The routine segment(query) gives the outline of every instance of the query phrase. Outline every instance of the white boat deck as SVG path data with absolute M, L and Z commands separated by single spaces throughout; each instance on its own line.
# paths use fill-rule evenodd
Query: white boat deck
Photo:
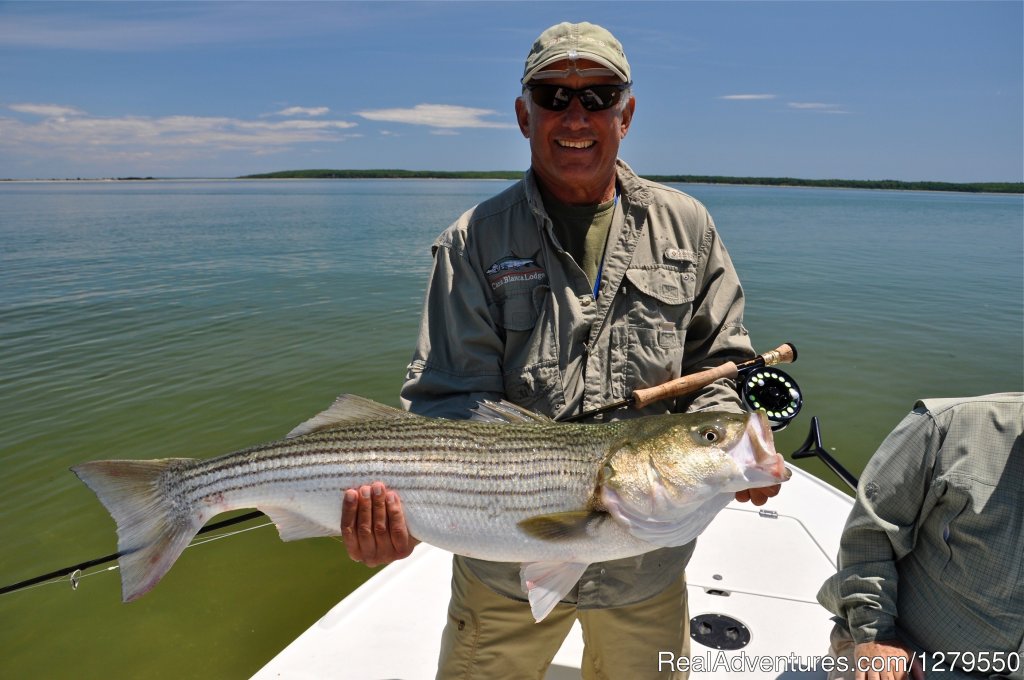
M 732 502 L 702 535 L 687 571 L 690 617 L 717 613 L 733 617 L 749 631 L 750 643 L 736 651 L 718 650 L 691 640 L 691 678 L 825 678 L 825 673 L 805 671 L 827 651 L 831 615 L 816 603 L 815 595 L 822 582 L 834 572 L 840 533 L 853 500 L 815 477 L 793 467 L 794 475 L 779 495 L 760 508 Z M 330 610 L 254 676 L 255 680 L 304 680 L 336 678 L 359 680 L 433 680 L 441 632 L 445 623 L 450 583 L 450 553 L 421 543 L 410 558 L 388 566 Z M 548 680 L 578 679 L 583 642 L 577 623 L 556 656 L 547 676 Z

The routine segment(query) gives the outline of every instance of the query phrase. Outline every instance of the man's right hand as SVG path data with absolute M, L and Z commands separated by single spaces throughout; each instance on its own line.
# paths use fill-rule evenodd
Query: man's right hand
M 855 676 L 856 680 L 903 680 L 908 677 L 914 680 L 924 680 L 924 673 L 919 660 L 915 660 L 911 668 L 910 663 L 913 654 L 906 646 L 897 640 L 881 640 L 857 644 L 855 648 L 855 662 L 859 664 Z M 909 666 L 910 674 L 902 671 Z M 883 667 L 881 671 L 869 669 Z M 868 670 L 860 671 L 861 666 Z
M 396 492 L 388 490 L 382 482 L 346 490 L 343 499 L 341 523 L 342 536 L 349 557 L 354 561 L 363 563 L 370 567 L 380 566 L 409 556 L 419 541 L 410 535 L 407 528 L 401 502 Z

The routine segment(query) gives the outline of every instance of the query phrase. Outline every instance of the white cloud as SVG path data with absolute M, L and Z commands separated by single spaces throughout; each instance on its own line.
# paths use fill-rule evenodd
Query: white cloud
M 821 113 L 844 114 L 848 112 L 839 105 L 835 104 L 816 102 L 790 102 L 786 105 L 792 109 L 817 112 Z
M 354 114 L 372 121 L 394 122 L 448 129 L 461 128 L 511 128 L 516 126 L 509 123 L 485 120 L 486 116 L 499 115 L 495 110 L 474 108 L 453 105 L 431 104 L 419 104 L 411 108 L 398 108 L 358 111 Z
M 326 115 L 329 111 L 329 107 L 309 107 L 291 106 L 277 112 L 272 115 L 285 116 L 310 116 L 312 117 Z
M 8 108 L 17 112 L 46 117 L 53 117 L 76 116 L 85 115 L 85 112 L 73 107 L 50 104 L 38 104 L 25 103 L 21 104 L 12 104 Z
M 354 136 L 346 131 L 358 125 L 353 122 L 338 120 L 287 120 L 274 122 L 223 117 L 177 115 L 157 117 L 134 116 L 98 117 L 66 105 L 19 103 L 7 106 L 11 111 L 42 117 L 38 121 L 0 116 L 0 147 L 8 146 L 37 155 L 80 154 L 85 151 L 110 158 L 123 157 L 144 158 L 158 153 L 161 157 L 199 157 L 226 150 L 241 151 L 256 154 L 275 153 L 299 144 L 343 141 Z
M 776 98 L 775 94 L 766 94 L 736 94 L 721 96 L 720 99 L 734 101 L 772 100 Z
M 88 3 L 69 3 L 55 10 L 48 3 L 7 3 L 0 26 L 0 46 L 67 50 L 128 51 L 150 51 L 186 49 L 207 45 L 253 44 L 264 47 L 271 42 L 293 37 L 334 36 L 359 24 L 360 8 L 339 12 L 329 3 L 307 3 L 299 11 L 290 3 L 257 2 L 251 3 L 216 3 L 182 2 L 178 3 L 118 3 L 116 8 L 99 10 Z

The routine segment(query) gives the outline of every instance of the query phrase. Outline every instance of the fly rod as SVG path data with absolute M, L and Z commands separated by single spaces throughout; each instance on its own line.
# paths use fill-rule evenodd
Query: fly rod
M 6 586 L 0 588 L 0 595 L 24 589 L 50 580 L 69 576 L 79 571 L 103 564 L 115 561 L 125 554 L 125 552 L 118 552 L 112 554 L 69 566 Z M 199 530 L 197 535 L 207 533 L 224 527 L 231 526 L 263 516 L 261 511 L 252 511 L 247 513 L 233 517 L 205 526 Z
M 573 422 L 626 407 L 639 409 L 655 402 L 694 392 L 722 378 L 736 379 L 741 374 L 746 376 L 762 369 L 780 364 L 796 362 L 797 352 L 793 343 L 784 343 L 775 349 L 738 364 L 730 361 L 720 366 L 684 376 L 656 386 L 634 390 L 628 398 L 608 405 L 563 418 L 562 422 Z M 773 373 L 758 373 L 752 385 L 747 379 L 739 387 L 744 400 L 755 409 L 769 407 L 769 418 L 775 421 L 774 414 L 778 413 L 780 421 L 787 416 L 785 422 L 791 420 L 799 409 L 799 391 L 792 379 L 780 371 Z M 750 396 L 744 395 L 745 387 Z

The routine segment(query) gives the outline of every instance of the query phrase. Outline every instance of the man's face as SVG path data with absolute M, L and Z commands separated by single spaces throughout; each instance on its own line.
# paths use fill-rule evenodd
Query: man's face
M 636 101 L 631 96 L 624 109 L 620 103 L 601 111 L 587 111 L 581 104 L 578 97 L 574 97 L 568 108 L 562 111 L 549 111 L 532 102 L 528 104 L 523 99 L 530 96 L 528 92 L 516 101 L 516 112 L 521 131 L 530 141 L 532 167 L 544 189 L 561 202 L 573 204 L 595 204 L 612 199 L 614 194 L 615 162 L 621 140 L 627 135 Z M 615 76 L 583 77 L 574 72 L 567 76 L 536 81 L 541 83 L 579 89 L 594 85 L 621 83 Z M 571 66 L 567 60 L 553 65 L 552 70 L 567 70 Z M 581 60 L 579 68 L 592 68 L 600 66 Z

